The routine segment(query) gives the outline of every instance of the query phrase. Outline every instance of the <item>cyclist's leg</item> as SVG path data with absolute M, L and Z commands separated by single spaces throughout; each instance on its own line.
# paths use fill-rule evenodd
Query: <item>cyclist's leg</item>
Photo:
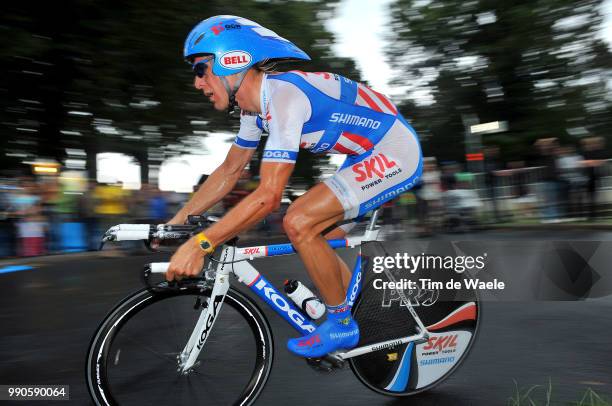
M 418 179 L 422 170 L 422 161 L 420 149 L 416 135 L 409 125 L 402 120 L 398 120 L 385 137 L 374 149 L 363 155 L 349 157 L 334 176 L 324 182 L 343 205 L 345 212 L 345 220 L 354 220 L 350 222 L 344 221 L 342 225 L 337 226 L 324 235 L 327 239 L 342 238 L 355 226 L 357 219 L 386 202 L 409 190 Z M 345 290 L 350 283 L 351 273 L 346 265 L 341 260 L 341 273 Z
M 348 232 L 354 227 L 355 222 L 345 223 L 339 226 L 335 225 L 345 217 L 345 209 L 336 196 L 325 184 L 319 184 L 296 200 L 289 208 L 284 220 L 284 227 L 290 239 L 300 255 L 308 271 L 311 278 L 321 293 L 326 303 L 337 305 L 344 301 L 346 293 L 352 274 L 347 265 L 325 242 L 325 240 L 344 238 Z M 340 276 L 342 292 L 338 293 L 335 288 L 338 273 Z M 327 292 L 331 282 L 334 292 Z M 333 257 L 337 262 L 337 266 L 333 266 Z M 320 237 L 323 232 L 325 237 Z M 323 286 L 323 292 L 319 286 Z
M 328 187 L 323 184 L 318 184 L 295 201 L 289 208 L 284 218 L 283 223 L 286 233 L 303 261 L 312 280 L 321 294 L 326 304 L 333 306 L 341 304 L 344 300 L 344 295 L 340 261 L 321 233 L 332 225 L 344 218 L 344 209 L 342 205 Z
M 285 230 L 304 262 L 313 281 L 317 286 L 328 306 L 329 313 L 328 320 L 314 332 L 300 339 L 289 340 L 289 349 L 300 356 L 317 357 L 340 348 L 351 348 L 358 343 L 358 329 L 346 305 L 339 260 L 320 233 L 338 221 L 355 218 L 379 206 L 411 188 L 418 179 L 422 170 L 421 153 L 416 134 L 407 123 L 399 119 L 382 141 L 367 153 L 349 160 L 333 177 L 318 185 L 303 195 L 291 205 L 284 220 Z
M 343 289 L 344 293 L 346 294 L 352 275 L 352 274 L 347 265 L 340 257 L 336 252 L 336 256 L 338 260 L 341 274 Z M 340 239 L 344 239 L 348 232 L 347 227 L 341 226 L 336 226 L 328 232 L 323 235 L 327 240 Z M 355 223 L 348 223 L 352 225 Z
M 312 280 L 317 287 L 326 303 L 328 312 L 327 320 L 320 325 L 315 331 L 305 336 L 289 340 L 288 349 L 295 354 L 304 357 L 319 357 L 342 348 L 348 349 L 356 346 L 359 339 L 359 329 L 350 312 L 350 307 L 346 305 L 345 291 L 342 281 L 340 260 L 321 233 L 344 218 L 344 208 L 332 191 L 324 184 L 318 184 L 298 199 L 290 206 L 284 219 L 285 230 L 305 265 Z

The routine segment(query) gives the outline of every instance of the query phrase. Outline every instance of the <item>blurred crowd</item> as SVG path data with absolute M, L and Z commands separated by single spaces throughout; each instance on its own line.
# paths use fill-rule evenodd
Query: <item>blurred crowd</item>
M 112 225 L 132 221 L 158 223 L 166 221 L 173 207 L 181 204 L 182 196 L 162 192 L 150 185 L 145 185 L 139 190 L 126 190 L 119 184 L 98 184 L 92 181 L 75 191 L 62 184 L 57 177 L 29 177 L 25 176 L 14 179 L 4 179 L 0 181 L 0 220 L 1 226 L 0 255 L 4 257 L 11 256 L 31 256 L 52 253 L 91 250 L 97 249 L 103 232 Z
M 99 249 L 101 237 L 109 227 L 122 223 L 137 223 L 160 224 L 169 220 L 189 198 L 191 194 L 160 191 L 156 186 L 145 184 L 138 190 L 125 189 L 122 184 L 106 184 L 78 179 L 77 185 L 68 177 L 46 176 L 20 176 L 12 178 L 0 178 L 0 257 L 21 257 Z M 256 188 L 258 182 L 245 170 L 234 190 L 210 210 L 210 214 L 221 215 Z M 280 229 L 282 215 L 276 212 L 257 228 L 258 232 L 271 233 Z M 194 193 L 205 180 L 203 175 L 194 187 Z M 284 207 L 289 206 L 286 200 Z
M 543 138 L 535 141 L 532 155 L 521 161 L 502 162 L 499 147 L 491 146 L 483 148 L 482 160 L 475 163 L 440 162 L 434 157 L 425 158 L 422 180 L 414 189 L 383 206 L 382 219 L 384 223 L 414 231 L 416 235 L 428 235 L 439 232 L 473 231 L 484 225 L 511 223 L 520 224 L 603 220 L 607 215 L 607 205 L 612 201 L 611 186 L 605 182 L 611 177 L 603 137 L 582 138 L 580 145 L 562 145 L 557 138 Z M 21 176 L 0 179 L 0 257 L 31 256 L 98 249 L 101 234 L 112 225 L 129 222 L 158 224 L 166 222 L 191 195 L 163 192 L 150 184 L 144 184 L 140 190 L 127 190 L 120 184 L 103 184 L 85 180 L 76 188 L 58 176 Z M 213 214 L 223 214 L 257 187 L 257 178 L 245 170 L 234 191 L 212 209 Z M 282 232 L 282 217 L 287 207 L 301 192 L 289 188 L 280 211 L 269 216 L 254 232 L 270 235 Z M 206 180 L 203 175 L 195 189 Z
M 578 145 L 562 145 L 556 137 L 538 139 L 534 144 L 532 154 L 524 159 L 505 162 L 501 160 L 499 146 L 485 147 L 476 171 L 467 171 L 464 165 L 452 162 L 438 163 L 435 157 L 425 158 L 423 175 L 420 183 L 415 189 L 415 215 L 419 231 L 426 234 L 437 231 L 473 230 L 484 224 L 516 223 L 521 224 L 538 223 L 542 224 L 581 221 L 595 221 L 607 216 L 607 206 L 612 200 L 607 194 L 609 187 L 605 182 L 610 174 L 604 139 L 600 137 L 584 137 Z

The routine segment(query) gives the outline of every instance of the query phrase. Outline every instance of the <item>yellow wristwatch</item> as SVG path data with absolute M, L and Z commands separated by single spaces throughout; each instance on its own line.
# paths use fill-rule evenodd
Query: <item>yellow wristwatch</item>
M 198 243 L 198 246 L 207 254 L 214 252 L 215 248 L 214 246 L 206 235 L 202 232 L 196 234 L 196 238 Z

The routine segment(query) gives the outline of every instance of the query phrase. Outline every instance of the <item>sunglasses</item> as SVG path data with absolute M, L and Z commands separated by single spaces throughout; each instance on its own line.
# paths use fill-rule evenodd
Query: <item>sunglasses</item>
M 205 75 L 207 71 L 208 67 L 206 63 L 212 60 L 212 58 L 208 58 L 199 61 L 196 63 L 192 65 L 192 69 L 195 75 L 199 78 L 203 78 Z

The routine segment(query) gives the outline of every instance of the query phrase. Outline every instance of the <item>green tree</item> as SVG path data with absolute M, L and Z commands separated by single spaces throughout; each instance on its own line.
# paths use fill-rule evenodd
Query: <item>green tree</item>
M 337 57 L 331 49 L 334 39 L 323 23 L 334 13 L 335 1 L 260 2 L 254 0 L 190 2 L 174 0 L 160 0 L 153 5 L 145 0 L 98 2 L 87 0 L 65 0 L 60 7 L 54 2 L 13 2 L 6 5 L 1 26 L 12 35 L 0 37 L 0 61 L 7 71 L 0 79 L 3 136 L 0 140 L 0 153 L 21 152 L 63 160 L 66 147 L 86 148 L 92 165 L 95 152 L 116 151 L 132 153 L 145 165 L 150 150 L 155 150 L 159 160 L 171 155 L 184 152 L 198 153 L 192 139 L 195 130 L 203 134 L 236 130 L 239 122 L 228 118 L 227 114 L 214 111 L 206 99 L 193 89 L 193 75 L 189 67 L 182 59 L 182 44 L 190 29 L 199 21 L 211 15 L 234 14 L 254 20 L 293 41 L 312 57 L 312 62 L 294 66 L 307 70 L 334 71 L 359 81 L 360 77 L 353 60 Z M 310 183 L 316 176 L 315 159 L 303 153 L 296 173 Z M 91 115 L 76 115 L 70 111 L 86 112 Z M 206 122 L 206 125 L 192 125 L 192 121 Z M 3 160 L 4 165 L 14 165 L 9 161 Z
M 610 79 L 611 54 L 598 35 L 602 20 L 600 0 L 523 0 L 503 2 L 490 0 L 460 1 L 395 0 L 391 5 L 392 29 L 389 51 L 391 63 L 409 73 L 396 80 L 396 84 L 425 83 L 435 98 L 435 104 L 417 107 L 417 115 L 430 121 L 414 121 L 417 128 L 431 134 L 426 146 L 430 153 L 458 159 L 461 155 L 464 130 L 462 116 L 473 114 L 481 121 L 506 120 L 509 124 L 509 132 L 489 139 L 505 145 L 506 155 L 526 154 L 534 138 L 556 136 L 567 142 L 573 142 L 572 134 L 612 135 L 611 97 L 605 82 Z

